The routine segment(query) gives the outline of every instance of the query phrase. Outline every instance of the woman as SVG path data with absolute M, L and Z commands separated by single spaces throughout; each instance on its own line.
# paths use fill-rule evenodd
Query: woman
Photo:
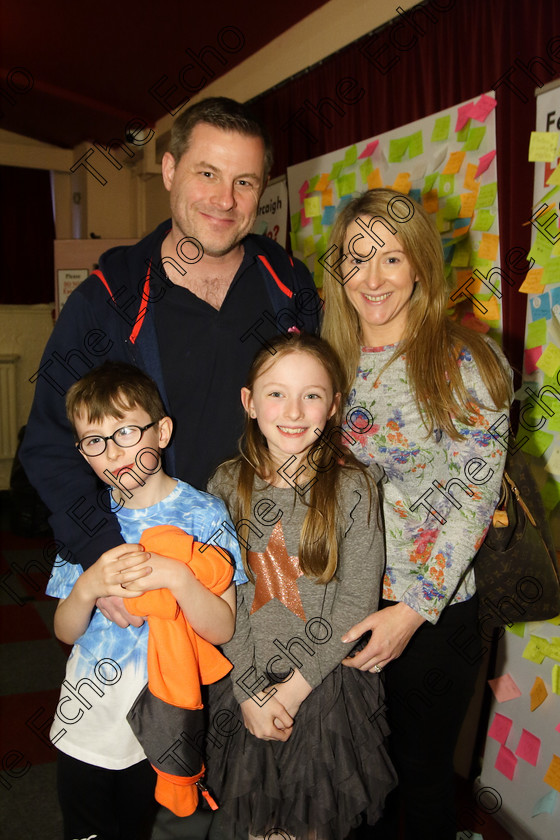
M 446 315 L 450 287 L 445 278 L 441 243 L 438 232 L 419 203 L 390 189 L 371 190 L 345 206 L 334 225 L 324 284 L 326 306 L 323 333 L 344 361 L 351 388 L 346 423 L 353 451 L 362 460 L 382 464 L 388 480 L 383 488 L 387 562 L 381 610 L 353 627 L 343 639 L 351 643 L 370 630 L 371 640 L 361 652 L 345 662 L 348 666 L 378 672 L 385 667 L 392 754 L 397 769 L 408 839 L 455 840 L 453 754 L 460 727 L 470 699 L 481 658 L 474 576 L 471 564 L 489 526 L 498 498 L 506 452 L 501 442 L 487 430 L 507 412 L 511 394 L 509 369 L 495 343 L 451 321 Z M 398 802 L 393 801 L 371 837 L 397 838 Z

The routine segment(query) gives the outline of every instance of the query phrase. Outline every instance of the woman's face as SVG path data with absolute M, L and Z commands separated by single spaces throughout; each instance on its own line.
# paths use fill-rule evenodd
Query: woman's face
M 403 336 L 407 322 L 409 302 L 417 279 L 400 240 L 383 225 L 379 224 L 373 227 L 375 239 L 365 231 L 372 217 L 362 216 L 360 225 L 354 220 L 346 231 L 344 250 L 347 260 L 344 265 L 346 276 L 351 275 L 344 285 L 345 294 L 359 316 L 362 342 L 367 346 L 383 346 L 397 343 Z

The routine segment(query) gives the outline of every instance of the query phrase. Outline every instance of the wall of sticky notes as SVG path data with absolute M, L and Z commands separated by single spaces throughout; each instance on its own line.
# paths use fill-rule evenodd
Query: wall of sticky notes
M 501 296 L 499 292 L 499 278 L 492 277 L 491 283 L 497 290 L 497 294 L 483 282 L 490 270 L 499 266 L 499 230 L 497 200 L 495 110 L 496 102 L 493 91 L 479 97 L 404 126 L 288 168 L 288 186 L 290 205 L 290 236 L 293 253 L 307 264 L 318 287 L 322 287 L 323 269 L 318 259 L 328 250 L 329 237 L 336 214 L 351 198 L 368 189 L 389 185 L 421 202 L 436 224 L 441 236 L 447 270 L 456 291 L 464 287 L 449 304 L 454 316 L 483 332 L 501 331 Z M 476 269 L 475 281 L 470 277 Z
M 524 840 L 548 840 L 560 834 L 560 618 L 548 621 L 513 625 L 500 642 L 496 678 L 488 680 L 493 695 L 479 787 L 493 789 L 492 808 L 498 809 L 492 815 L 508 829 L 513 837 Z M 479 829 L 484 835 L 484 826 Z
M 265 235 L 279 243 L 284 249 L 287 245 L 288 232 L 287 228 L 288 212 L 288 199 L 286 177 L 282 176 L 270 182 L 265 189 L 261 198 L 252 232 L 258 234 Z
M 536 131 L 532 132 L 528 153 L 529 165 L 534 166 L 534 189 L 532 215 L 532 245 L 529 255 L 531 266 L 519 290 L 528 296 L 524 357 L 524 378 L 521 392 L 525 408 L 522 415 L 533 428 L 520 428 L 519 434 L 528 438 L 522 449 L 528 455 L 542 491 L 544 502 L 551 519 L 556 545 L 560 546 L 560 227 L 559 211 L 560 187 L 559 130 L 547 131 L 548 126 L 557 129 L 557 120 L 560 116 L 560 81 L 559 85 L 540 94 L 537 98 Z M 543 386 L 548 386 L 548 395 L 539 406 L 533 395 L 538 394 Z

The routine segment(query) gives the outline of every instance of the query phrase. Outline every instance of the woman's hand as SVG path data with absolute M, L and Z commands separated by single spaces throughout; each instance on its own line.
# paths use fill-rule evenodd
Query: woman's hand
M 284 707 L 276 698 L 272 689 L 268 693 L 260 692 L 255 699 L 250 698 L 240 704 L 244 722 L 246 727 L 254 736 L 264 740 L 270 740 L 287 741 L 293 731 L 293 720 Z
M 370 615 L 365 619 L 352 627 L 342 638 L 342 642 L 356 642 L 366 631 L 371 630 L 372 635 L 365 648 L 352 657 L 348 657 L 343 660 L 342 664 L 365 671 L 375 671 L 382 668 L 394 659 L 400 656 L 416 630 L 424 623 L 425 619 L 406 604 L 399 602 L 393 606 L 387 607 Z

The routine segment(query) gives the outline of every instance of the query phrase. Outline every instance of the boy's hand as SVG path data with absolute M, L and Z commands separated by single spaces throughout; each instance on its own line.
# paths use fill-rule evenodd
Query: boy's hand
M 250 698 L 240 704 L 245 726 L 254 736 L 264 740 L 270 740 L 287 741 L 293 730 L 293 720 L 284 707 L 272 693 L 263 705 Z M 257 695 L 261 700 L 267 697 L 266 693 L 261 692 Z
M 138 596 L 144 592 L 167 588 L 177 596 L 177 587 L 188 583 L 188 579 L 194 579 L 195 577 L 185 564 L 178 560 L 151 552 L 146 552 L 151 571 L 148 576 L 135 577 L 128 582 L 122 584 L 127 593 L 124 597 Z
M 109 620 L 116 624 L 121 628 L 125 628 L 131 625 L 135 627 L 141 627 L 145 620 L 140 616 L 132 615 L 127 609 L 123 598 L 119 596 L 109 596 L 96 599 L 96 605 L 102 614 Z
M 110 596 L 132 597 L 134 593 L 128 593 L 124 587 L 124 585 L 150 574 L 151 566 L 147 564 L 150 556 L 140 545 L 123 544 L 107 551 L 88 569 L 81 575 L 76 584 L 84 597 L 91 598 L 94 602 L 99 598 Z

